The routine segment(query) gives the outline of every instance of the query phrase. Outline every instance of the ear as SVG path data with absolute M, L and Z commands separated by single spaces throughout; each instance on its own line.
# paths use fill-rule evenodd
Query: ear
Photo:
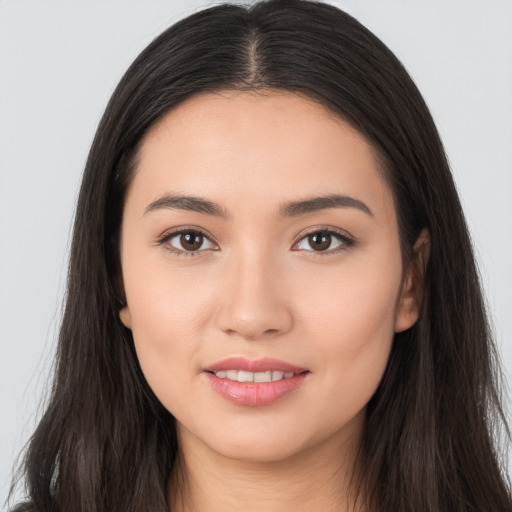
M 424 279 L 425 270 L 427 265 L 430 254 L 430 235 L 426 228 L 421 231 L 413 247 L 413 256 L 403 280 L 401 292 L 397 306 L 395 326 L 395 332 L 401 332 L 413 326 L 418 319 L 423 299 Z
M 119 316 L 121 321 L 126 328 L 131 329 L 131 316 L 130 311 L 128 305 L 125 305 L 119 312 Z
M 119 263 L 118 269 L 114 277 L 114 284 L 117 302 L 120 307 L 119 312 L 119 317 L 121 321 L 126 328 L 131 329 L 131 316 L 127 302 L 124 286 Z

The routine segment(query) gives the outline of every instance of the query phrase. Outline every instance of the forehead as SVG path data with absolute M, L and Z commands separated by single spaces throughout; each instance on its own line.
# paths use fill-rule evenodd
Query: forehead
M 196 95 L 190 98 L 165 115 L 151 128 L 142 143 L 132 186 L 133 192 L 149 201 L 161 193 L 178 192 L 209 196 L 228 205 L 235 200 L 245 199 L 245 208 L 255 205 L 262 208 L 271 207 L 275 202 L 319 194 L 340 193 L 363 196 L 385 208 L 393 207 L 389 189 L 379 169 L 373 149 L 363 136 L 338 116 L 317 102 L 298 94 L 278 91 L 252 92 L 222 91 Z

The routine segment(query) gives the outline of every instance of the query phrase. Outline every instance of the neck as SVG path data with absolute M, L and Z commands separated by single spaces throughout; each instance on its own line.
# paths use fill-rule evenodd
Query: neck
M 302 511 L 321 510 L 325 512 L 363 512 L 355 505 L 354 488 L 357 483 L 355 473 L 357 449 L 358 443 L 327 440 L 321 444 L 283 460 L 266 462 L 226 458 L 210 449 L 188 433 L 180 444 L 181 450 L 176 469 L 170 482 L 169 491 L 172 512 L 227 512 L 243 510 L 247 512 L 259 511 L 274 512 L 287 510 Z

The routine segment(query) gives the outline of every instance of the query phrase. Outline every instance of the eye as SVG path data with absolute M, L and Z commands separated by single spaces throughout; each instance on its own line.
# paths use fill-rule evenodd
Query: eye
M 183 229 L 181 230 L 165 234 L 159 241 L 159 245 L 165 245 L 167 249 L 179 255 L 188 256 L 194 256 L 208 249 L 212 250 L 216 250 L 217 246 L 213 243 L 207 235 L 201 231 L 196 229 Z
M 309 233 L 298 241 L 299 242 L 293 246 L 300 250 L 312 251 L 314 252 L 331 254 L 350 247 L 354 246 L 354 240 L 345 234 L 331 229 L 321 229 Z

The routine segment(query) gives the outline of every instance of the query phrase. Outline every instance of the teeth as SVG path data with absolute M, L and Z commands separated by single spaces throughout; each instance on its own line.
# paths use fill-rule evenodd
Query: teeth
M 258 372 L 254 373 L 254 382 L 271 382 L 272 380 L 272 373 L 273 372 L 270 371 L 266 372 Z
M 238 370 L 238 381 L 241 382 L 253 382 L 254 380 L 254 374 L 251 372 L 244 371 L 240 370 L 239 372 Z
M 225 379 L 226 378 L 230 380 L 238 380 L 238 371 L 234 370 L 227 370 Z
M 242 382 L 255 382 L 262 383 L 281 380 L 293 377 L 296 373 L 292 372 L 272 371 L 260 372 L 251 372 L 240 370 L 223 370 L 213 373 L 219 378 Z

